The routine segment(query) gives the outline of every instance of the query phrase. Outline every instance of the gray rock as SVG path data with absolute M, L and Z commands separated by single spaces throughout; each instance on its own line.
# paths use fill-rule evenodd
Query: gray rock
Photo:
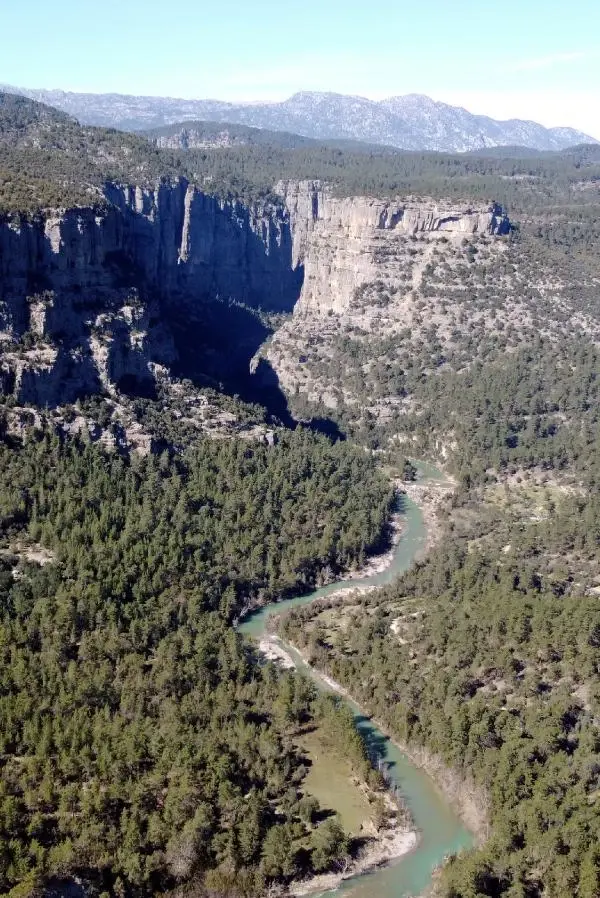
M 177 360 L 172 322 L 197 319 L 206 303 L 216 300 L 276 310 L 344 310 L 359 285 L 377 278 L 378 261 L 375 247 L 379 235 L 391 242 L 418 233 L 432 239 L 476 234 L 503 235 L 511 229 L 507 218 L 498 206 L 471 207 L 466 204 L 437 204 L 432 201 L 408 199 L 389 201 L 367 197 L 338 198 L 318 182 L 288 182 L 275 185 L 282 202 L 245 205 L 239 201 L 214 198 L 181 179 L 150 188 L 114 184 L 106 186 L 106 204 L 101 207 L 54 210 L 33 219 L 0 219 L 0 337 L 5 340 L 0 369 L 3 392 L 13 392 L 19 403 L 53 407 L 89 393 L 115 393 L 132 381 L 150 392 Z M 244 340 L 238 333 L 231 340 Z

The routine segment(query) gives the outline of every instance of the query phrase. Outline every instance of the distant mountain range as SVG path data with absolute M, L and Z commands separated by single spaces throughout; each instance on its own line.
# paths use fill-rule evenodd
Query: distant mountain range
M 559 150 L 582 143 L 599 143 L 594 138 L 575 129 L 566 127 L 546 128 L 534 122 L 516 119 L 500 121 L 414 94 L 394 97 L 379 101 L 333 93 L 299 92 L 283 102 L 238 104 L 213 100 L 194 100 L 109 94 L 76 93 L 57 90 L 33 90 L 1 85 L 2 90 L 20 94 L 64 110 L 84 124 L 107 126 L 127 130 L 147 130 L 194 120 L 233 123 L 288 132 L 319 140 L 349 139 L 411 150 L 465 152 L 499 146 L 520 146 L 540 150 Z

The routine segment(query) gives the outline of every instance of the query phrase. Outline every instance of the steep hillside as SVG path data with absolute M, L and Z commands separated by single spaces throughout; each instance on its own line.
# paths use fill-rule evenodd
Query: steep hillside
M 271 151 L 275 150 L 293 150 L 305 148 L 317 152 L 321 149 L 339 150 L 361 154 L 392 154 L 400 152 L 395 147 L 346 138 L 319 140 L 290 132 L 273 130 L 226 122 L 200 121 L 184 121 L 140 132 L 159 148 L 182 150 L 198 149 L 202 150 L 247 147 L 267 148 Z
M 418 395 L 428 374 L 459 371 L 479 359 L 529 343 L 533 335 L 595 334 L 593 251 L 599 236 L 595 221 L 598 167 L 586 148 L 560 156 L 497 160 L 416 154 L 356 153 L 319 146 L 287 150 L 269 145 L 187 151 L 182 155 L 152 147 L 142 137 L 88 127 L 35 102 L 0 94 L 0 142 L 4 149 L 0 200 L 7 212 L 0 225 L 0 261 L 4 389 L 20 403 L 54 406 L 100 392 L 153 397 L 178 377 L 241 386 L 271 390 L 285 417 L 284 388 L 298 414 L 310 414 L 304 400 L 314 401 L 346 426 L 359 427 L 372 415 L 392 434 L 407 410 L 420 408 Z M 254 361 L 255 376 L 248 378 L 249 363 L 271 330 L 262 313 L 290 313 L 295 313 Z M 488 201 L 493 196 L 503 199 L 519 216 L 515 231 L 501 208 Z
M 429 408 L 438 385 L 448 383 L 452 373 L 463 372 L 477 363 L 488 365 L 542 337 L 557 344 L 567 337 L 596 342 L 600 335 L 598 288 L 600 282 L 598 214 L 600 195 L 594 181 L 589 181 L 589 202 L 577 207 L 569 197 L 542 211 L 532 208 L 512 227 L 500 209 L 436 202 L 422 198 L 398 205 L 366 198 L 340 199 L 314 185 L 309 199 L 287 194 L 290 209 L 311 207 L 309 252 L 305 260 L 303 289 L 292 318 L 283 325 L 263 351 L 300 414 L 306 400 L 318 403 L 364 434 L 378 424 L 381 433 L 393 437 L 407 430 L 407 416 Z M 452 442 L 448 419 L 446 438 L 440 442 Z M 588 193 L 579 187 L 571 195 Z
M 198 149 L 274 145 L 283 149 L 293 149 L 314 144 L 313 139 L 295 134 L 281 131 L 274 131 L 237 124 L 202 121 L 187 121 L 172 124 L 142 132 L 146 136 L 159 148 L 176 149 Z
M 157 378 L 178 358 L 173 337 L 174 322 L 187 318 L 188 338 L 192 338 L 193 323 L 213 300 L 280 311 L 292 309 L 300 289 L 302 269 L 292 266 L 292 239 L 289 217 L 283 207 L 262 205 L 249 208 L 237 202 L 218 201 L 181 180 L 151 189 L 106 186 L 102 209 L 86 207 L 48 213 L 33 220 L 6 220 L 0 224 L 0 271 L 4 382 L 20 401 L 53 405 L 128 382 L 144 393 L 154 392 Z M 224 309 L 222 330 L 226 345 L 227 313 Z M 235 337 L 228 342 L 235 357 Z M 201 327 L 195 338 L 202 341 Z

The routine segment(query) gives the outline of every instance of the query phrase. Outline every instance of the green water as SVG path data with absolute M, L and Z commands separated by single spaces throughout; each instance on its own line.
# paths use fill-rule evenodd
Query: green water
M 420 894 L 430 883 L 432 872 L 447 855 L 469 847 L 474 843 L 472 837 L 452 811 L 429 777 L 419 769 L 369 720 L 363 714 L 349 699 L 347 703 L 354 713 L 356 723 L 369 744 L 376 745 L 378 753 L 388 762 L 392 781 L 399 786 L 420 834 L 419 843 L 413 851 L 392 865 L 369 874 L 347 880 L 337 892 L 355 898 L 403 898 Z M 239 628 L 245 634 L 258 639 L 264 634 L 269 616 L 306 604 L 340 589 L 366 585 L 384 585 L 409 568 L 419 551 L 425 547 L 426 533 L 422 514 L 418 506 L 407 497 L 402 497 L 400 509 L 404 520 L 402 536 L 395 550 L 391 563 L 385 571 L 367 578 L 333 583 L 312 593 L 268 606 L 244 619 Z M 298 668 L 310 675 L 322 689 L 329 688 L 316 671 L 311 671 L 291 648 L 284 643 L 286 649 L 293 658 Z M 419 463 L 419 477 L 428 480 L 443 480 L 443 475 L 430 465 Z

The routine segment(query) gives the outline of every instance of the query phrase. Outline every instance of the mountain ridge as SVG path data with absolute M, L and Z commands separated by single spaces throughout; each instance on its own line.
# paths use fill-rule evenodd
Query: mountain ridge
M 84 124 L 114 127 L 123 130 L 146 130 L 191 120 L 211 120 L 288 132 L 315 139 L 350 139 L 393 146 L 399 149 L 462 152 L 491 147 L 517 144 L 540 150 L 558 150 L 582 143 L 599 143 L 595 138 L 569 127 L 547 128 L 533 121 L 514 119 L 501 121 L 437 101 L 420 94 L 392 96 L 380 101 L 331 92 L 299 91 L 284 101 L 235 103 L 211 99 L 188 99 L 117 94 L 98 94 L 26 88 L 0 84 L 0 89 L 46 103 L 74 116 Z

